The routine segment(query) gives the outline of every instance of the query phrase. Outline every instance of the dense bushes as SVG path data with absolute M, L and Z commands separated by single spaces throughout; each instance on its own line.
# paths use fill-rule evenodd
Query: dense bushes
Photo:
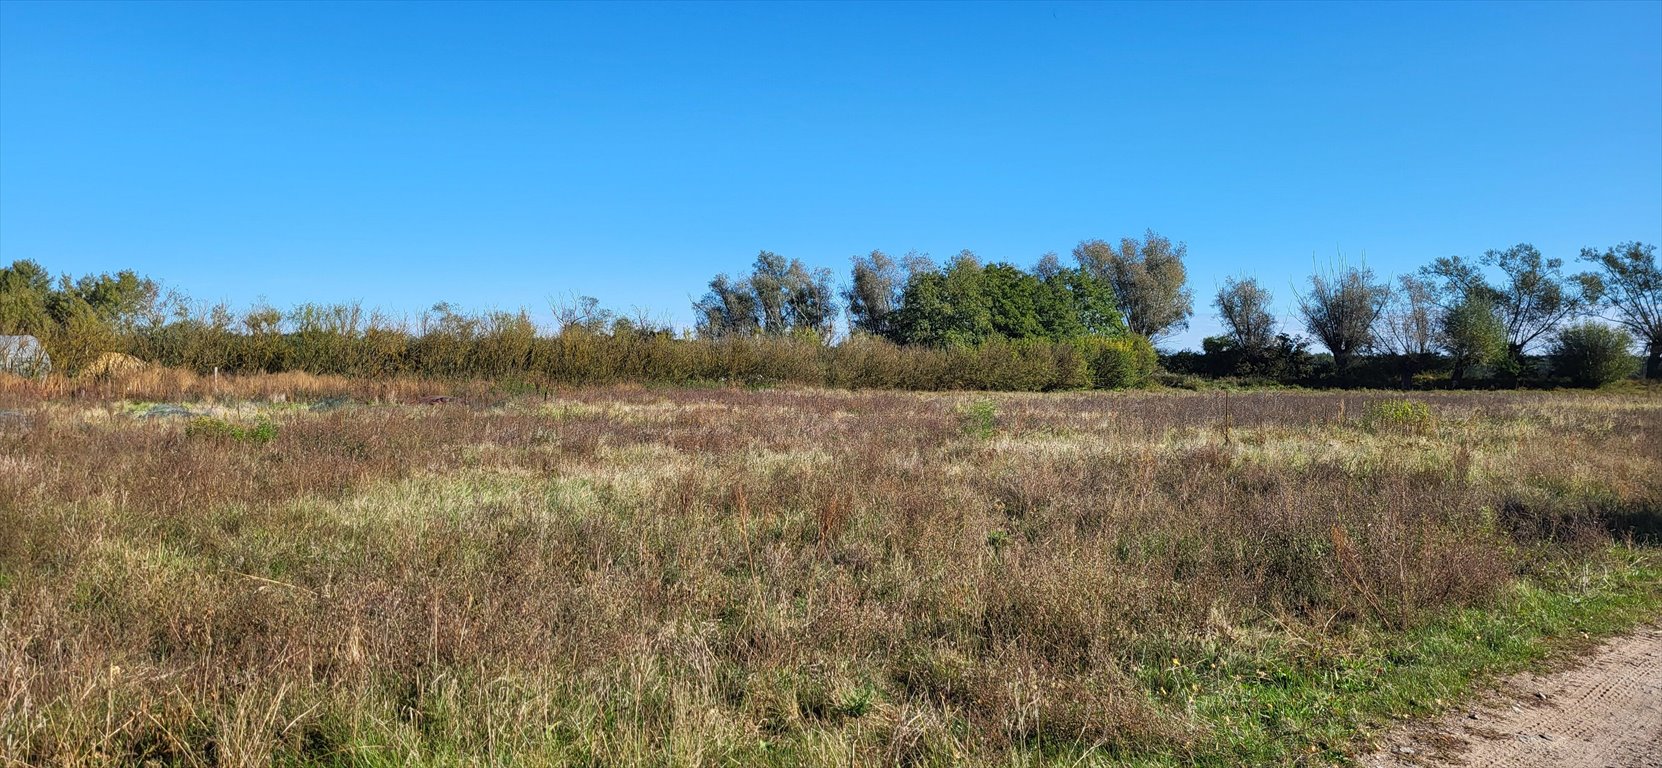
M 348 308 L 313 310 L 334 319 L 283 333 L 262 322 L 196 321 L 171 323 L 138 332 L 110 344 L 161 365 L 207 373 L 249 374 L 289 371 L 371 378 L 399 375 L 529 379 L 545 383 L 580 385 L 625 382 L 674 384 L 801 385 L 891 389 L 1043 391 L 1096 387 L 1117 388 L 1143 385 L 1157 364 L 1152 346 L 1139 336 L 1108 339 L 1089 337 L 1072 342 L 992 337 L 979 344 L 942 347 L 903 346 L 862 333 L 832 345 L 790 336 L 735 336 L 713 339 L 680 337 L 663 330 L 626 327 L 600 330 L 574 325 L 554 334 L 541 334 L 526 316 L 505 314 L 470 317 L 451 313 L 417 333 L 378 321 L 354 320 Z
M 1554 373 L 1580 386 L 1595 387 L 1610 383 L 1631 375 L 1637 367 L 1635 358 L 1628 352 L 1633 343 L 1630 335 L 1619 329 L 1592 322 L 1582 322 L 1565 327 L 1558 334 L 1552 347 L 1551 358 Z
M 1149 340 L 1142 336 L 1129 335 L 1118 337 L 1089 337 L 1080 339 L 1075 342 L 1087 366 L 1092 385 L 1101 388 L 1116 389 L 1142 386 L 1150 380 L 1158 367 L 1158 356 Z

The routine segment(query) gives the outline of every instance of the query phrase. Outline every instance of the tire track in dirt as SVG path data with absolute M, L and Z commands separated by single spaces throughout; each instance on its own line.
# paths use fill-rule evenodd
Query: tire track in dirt
M 1545 676 L 1525 674 L 1504 679 L 1497 692 L 1476 706 L 1390 732 L 1380 750 L 1357 760 L 1369 768 L 1405 768 L 1409 766 L 1465 766 L 1469 768 L 1662 768 L 1662 627 L 1655 626 L 1605 643 L 1572 669 Z

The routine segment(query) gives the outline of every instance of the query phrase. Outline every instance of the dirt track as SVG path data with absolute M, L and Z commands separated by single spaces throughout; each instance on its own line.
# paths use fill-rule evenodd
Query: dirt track
M 1358 761 L 1369 768 L 1456 765 L 1477 768 L 1526 768 L 1551 766 L 1569 768 L 1662 768 L 1662 627 L 1652 627 L 1602 645 L 1570 670 L 1545 676 L 1521 675 L 1504 680 L 1497 693 L 1479 705 L 1398 730 L 1387 737 L 1383 749 Z

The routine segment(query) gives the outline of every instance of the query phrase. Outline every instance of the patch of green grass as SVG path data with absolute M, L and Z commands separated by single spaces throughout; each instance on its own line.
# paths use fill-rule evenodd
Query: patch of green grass
M 278 433 L 278 426 L 268 419 L 262 418 L 252 426 L 239 425 L 221 419 L 203 416 L 192 419 L 186 426 L 185 433 L 187 437 L 217 439 L 226 439 L 260 445 L 268 443 L 275 439 Z
M 1406 399 L 1392 399 L 1370 403 L 1364 408 L 1361 418 L 1362 425 L 1372 432 L 1399 431 L 1419 434 L 1428 431 L 1434 424 L 1434 415 L 1430 406 L 1424 402 Z
M 1348 763 L 1348 755 L 1396 719 L 1428 716 L 1456 705 L 1492 677 L 1524 670 L 1573 644 L 1616 634 L 1655 617 L 1662 606 L 1662 566 L 1652 553 L 1618 549 L 1619 565 L 1597 573 L 1565 574 L 1550 583 L 1522 582 L 1495 607 L 1461 609 L 1417 628 L 1401 632 L 1356 632 L 1344 639 L 1299 638 L 1278 633 L 1262 644 L 1204 643 L 1139 669 L 1138 680 L 1167 706 L 1187 713 L 1205 734 L 1177 764 L 1240 766 Z M 1171 756 L 1144 756 L 1132 764 L 1173 765 Z
M 996 431 L 997 421 L 997 410 L 995 404 L 989 400 L 978 400 L 964 406 L 961 411 L 966 434 L 977 439 L 990 439 Z

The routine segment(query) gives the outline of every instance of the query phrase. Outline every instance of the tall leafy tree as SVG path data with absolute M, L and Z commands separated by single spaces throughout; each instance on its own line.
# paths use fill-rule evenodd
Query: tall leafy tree
M 1379 324 L 1376 333 L 1379 348 L 1394 355 L 1404 388 L 1409 386 L 1415 374 L 1431 366 L 1434 362 L 1438 335 L 1438 318 L 1442 310 L 1436 303 L 1434 287 L 1427 281 L 1413 275 L 1398 276 L 1398 282 Z
M 752 274 L 749 280 L 760 313 L 759 320 L 762 332 L 769 335 L 780 335 L 786 332 L 788 325 L 786 314 L 789 294 L 789 263 L 777 254 L 765 250 L 760 252 L 753 266 Z
M 0 335 L 45 335 L 54 322 L 48 311 L 48 297 L 52 290 L 51 276 L 35 261 L 19 260 L 0 270 Z
M 821 340 L 827 340 L 833 332 L 838 309 L 831 284 L 832 274 L 829 269 L 808 269 L 799 261 L 793 259 L 786 271 L 784 284 L 785 292 L 787 332 L 809 334 Z
M 711 280 L 708 293 L 693 306 L 697 316 L 697 333 L 706 338 L 746 337 L 759 333 L 761 328 L 759 307 L 755 293 L 748 279 L 735 280 L 725 274 L 720 274 Z
M 1154 340 L 1164 339 L 1187 327 L 1187 321 L 1192 312 L 1192 292 L 1186 285 L 1186 244 L 1174 244 L 1168 239 L 1149 230 L 1141 241 L 1131 238 L 1122 239 L 1117 248 L 1101 240 L 1082 241 L 1074 250 L 1074 257 L 1082 267 L 1108 282 L 1112 286 L 1122 314 L 1130 330 Z
M 1044 287 L 1035 276 L 1006 263 L 995 263 L 983 267 L 981 273 L 982 289 L 986 296 L 992 332 L 1011 339 L 1041 337 L 1046 335 L 1040 314 L 1040 295 Z
M 973 253 L 962 251 L 945 269 L 926 268 L 921 264 L 915 264 L 903 293 L 901 309 L 896 313 L 893 339 L 896 343 L 935 346 L 974 345 L 984 340 L 994 331 L 991 305 L 981 265 Z
M 1059 341 L 1080 336 L 1120 336 L 1126 334 L 1128 329 L 1119 309 L 1112 286 L 1083 268 L 1064 268 L 1048 269 L 1042 262 L 1037 272 L 1042 284 L 1040 318 L 1048 337 Z
M 1662 270 L 1658 266 L 1655 246 L 1638 242 L 1627 242 L 1601 252 L 1584 248 L 1580 258 L 1599 267 L 1603 290 L 1602 303 L 1611 319 L 1630 330 L 1644 347 L 1646 356 L 1644 374 L 1649 379 L 1662 378 Z
M 124 270 L 113 274 L 86 275 L 72 282 L 67 276 L 61 279 L 61 295 L 74 297 L 85 303 L 99 319 L 122 331 L 130 330 L 144 320 L 158 320 L 157 309 L 159 286 L 152 280 L 140 276 L 132 270 Z

